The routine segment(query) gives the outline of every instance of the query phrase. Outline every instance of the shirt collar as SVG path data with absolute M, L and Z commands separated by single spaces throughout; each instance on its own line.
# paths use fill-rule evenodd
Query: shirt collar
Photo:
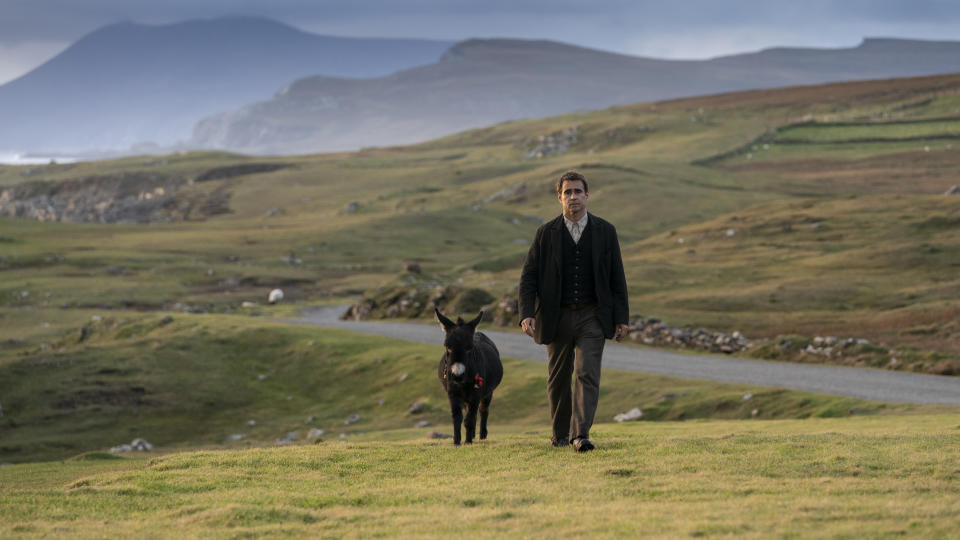
M 583 217 L 579 221 L 575 222 L 570 220 L 564 215 L 563 217 L 565 225 L 567 229 L 571 229 L 575 223 L 579 224 L 580 230 L 583 231 L 587 225 L 589 213 L 585 212 Z

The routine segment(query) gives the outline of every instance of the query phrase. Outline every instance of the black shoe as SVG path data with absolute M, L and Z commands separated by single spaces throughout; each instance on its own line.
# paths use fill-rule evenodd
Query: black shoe
M 564 447 L 568 445 L 569 445 L 569 443 L 567 439 L 553 439 L 551 442 L 552 446 L 557 447 Z
M 581 438 L 574 440 L 573 445 L 575 451 L 581 453 L 590 451 L 595 449 L 594 444 L 587 438 Z

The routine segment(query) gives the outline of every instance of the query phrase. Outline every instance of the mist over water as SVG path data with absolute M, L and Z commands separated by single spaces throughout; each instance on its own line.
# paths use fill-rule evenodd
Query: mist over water
M 48 164 L 52 162 L 59 163 L 73 163 L 79 160 L 74 157 L 55 156 L 32 154 L 25 154 L 17 152 L 0 150 L 0 164 L 5 165 L 31 165 Z

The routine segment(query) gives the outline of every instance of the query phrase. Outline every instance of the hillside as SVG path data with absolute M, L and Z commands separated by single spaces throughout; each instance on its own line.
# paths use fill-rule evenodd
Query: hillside
M 474 39 L 455 44 L 437 62 L 377 78 L 353 80 L 317 76 L 298 80 L 271 98 L 207 118 L 195 126 L 192 146 L 261 154 L 280 154 L 351 150 L 364 147 L 408 144 L 498 122 L 604 108 L 615 105 L 743 90 L 842 81 L 952 73 L 960 72 L 960 42 L 932 42 L 888 39 L 866 39 L 857 47 L 842 49 L 798 49 L 780 48 L 701 61 L 677 61 L 627 56 L 553 42 L 497 39 Z
M 0 86 L 0 117 L 5 119 L 0 131 L 0 150 L 71 152 L 106 150 L 150 149 L 150 144 L 170 147 L 189 138 L 193 125 L 203 117 L 272 96 L 278 89 L 301 77 L 320 74 L 344 77 L 375 77 L 435 61 L 451 43 L 425 40 L 340 38 L 309 34 L 267 19 L 235 17 L 153 26 L 127 22 L 107 26 L 89 34 L 46 63 L 18 79 Z
M 126 442 L 136 434 L 165 445 L 219 445 L 263 408 L 277 412 L 254 440 L 269 444 L 313 415 L 331 422 L 376 403 L 371 388 L 387 389 L 400 373 L 377 374 L 391 357 L 366 337 L 353 339 L 266 323 L 256 315 L 290 316 L 317 303 L 346 304 L 381 285 L 396 285 L 410 261 L 439 284 L 485 289 L 496 300 L 512 294 L 523 258 L 537 225 L 559 212 L 553 188 L 558 173 L 575 166 L 591 179 L 590 210 L 616 224 L 624 253 L 633 316 L 655 317 L 671 325 L 742 333 L 761 345 L 750 353 L 765 359 L 840 363 L 956 375 L 960 353 L 959 198 L 945 194 L 960 176 L 960 75 L 800 87 L 631 105 L 593 112 L 508 123 L 411 146 L 339 154 L 270 158 L 202 153 L 0 169 L 0 210 L 50 207 L 32 219 L 0 217 L 0 397 L 3 445 L 16 460 L 56 457 Z M 746 418 L 755 406 L 738 401 L 744 389 L 662 391 L 677 382 L 623 379 L 625 387 L 609 387 L 606 416 L 636 406 L 663 412 L 647 418 Z M 846 413 L 866 406 L 749 391 L 786 408 L 759 407 L 779 418 Z M 420 356 L 430 365 L 422 385 L 392 389 L 404 405 L 440 390 L 432 377 L 434 349 L 388 345 L 411 367 Z M 540 369 L 504 388 L 505 410 L 530 412 L 542 389 Z M 337 358 L 354 359 L 337 380 L 353 396 L 321 395 L 331 382 L 309 369 Z M 806 349 L 816 336 L 870 341 L 859 358 L 840 348 Z M 378 437 L 406 421 L 404 410 L 393 409 L 367 428 Z M 132 201 L 125 211 L 144 210 L 142 223 L 112 212 L 113 193 Z M 264 305 L 272 288 L 283 288 L 286 300 L 278 306 Z M 659 410 L 665 392 L 690 396 Z M 522 415 L 504 418 L 513 426 L 538 421 Z M 205 201 L 218 202 L 220 211 L 204 213 Z

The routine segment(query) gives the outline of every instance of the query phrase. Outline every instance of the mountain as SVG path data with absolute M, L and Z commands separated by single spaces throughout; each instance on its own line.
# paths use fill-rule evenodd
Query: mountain
M 438 62 L 378 78 L 359 80 L 319 76 L 301 79 L 278 92 L 273 98 L 204 119 L 195 128 L 191 146 L 257 153 L 304 153 L 410 143 L 507 120 L 553 115 L 580 109 L 598 109 L 614 105 L 741 90 L 760 89 L 838 81 L 859 80 L 960 72 L 960 43 L 888 39 L 865 39 L 858 47 L 842 49 L 777 48 L 701 61 L 657 60 L 598 51 L 555 42 L 494 39 L 459 42 L 444 53 Z
M 90 33 L 56 57 L 22 77 L 0 87 L 0 149 L 28 151 L 75 151 L 126 148 L 146 141 L 167 146 L 188 138 L 195 123 L 205 116 L 268 98 L 281 86 L 301 77 L 319 74 L 347 77 L 374 77 L 433 62 L 453 43 L 410 39 L 369 39 L 316 36 L 267 19 L 234 17 L 155 26 L 127 23 L 111 25 Z

